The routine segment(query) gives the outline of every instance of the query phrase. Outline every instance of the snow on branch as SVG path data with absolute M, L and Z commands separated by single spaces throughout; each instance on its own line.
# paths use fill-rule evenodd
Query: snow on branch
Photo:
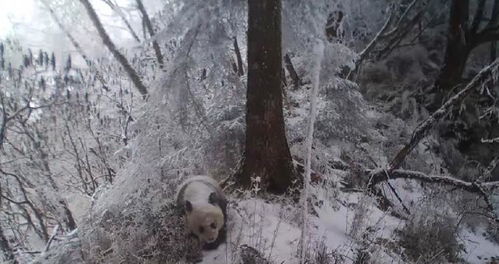
M 499 137 L 495 137 L 497 138 L 487 139 L 483 139 L 482 137 L 481 142 L 484 143 L 499 143 Z
M 132 67 L 126 58 L 118 49 L 112 41 L 103 26 L 100 20 L 91 3 L 87 0 L 80 0 L 80 2 L 85 8 L 90 19 L 96 28 L 98 33 L 104 44 L 113 55 L 115 58 L 122 66 L 134 85 L 144 98 L 148 95 L 148 91 L 142 80 L 135 69 Z
M 104 78 L 102 74 L 97 68 L 91 61 L 87 54 L 84 51 L 78 42 L 73 36 L 70 32 L 63 24 L 51 6 L 44 0 L 41 0 L 42 4 L 47 8 L 51 16 L 56 23 L 59 27 L 65 34 L 75 48 L 76 50 L 84 60 L 88 67 L 89 67 L 95 71 L 95 75 L 96 77 L 103 86 L 103 90 L 109 91 L 108 85 Z
M 368 186 L 371 187 L 381 182 L 387 181 L 391 179 L 412 179 L 428 183 L 448 185 L 468 192 L 477 194 L 483 198 L 488 208 L 493 215 L 493 220 L 499 224 L 499 217 L 496 213 L 493 205 L 489 198 L 488 192 L 499 187 L 499 181 L 485 182 L 478 182 L 480 181 L 471 182 L 465 181 L 451 177 L 430 175 L 418 171 L 402 170 L 398 169 L 394 170 L 389 174 L 383 169 L 378 169 L 374 170 L 366 170 L 365 173 L 370 176 Z
M 406 157 L 419 143 L 424 137 L 426 137 L 432 127 L 446 115 L 452 108 L 454 106 L 460 102 L 473 91 L 492 78 L 496 75 L 499 67 L 499 60 L 497 60 L 492 63 L 481 70 L 466 86 L 466 87 L 446 101 L 443 105 L 424 121 L 418 125 L 418 126 L 414 131 L 409 142 L 398 152 L 394 159 L 390 162 L 388 170 L 390 174 L 395 170 L 399 168 Z

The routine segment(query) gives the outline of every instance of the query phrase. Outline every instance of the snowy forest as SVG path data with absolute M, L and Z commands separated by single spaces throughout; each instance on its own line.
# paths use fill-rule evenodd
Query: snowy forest
M 16 0 L 0 0 L 0 264 L 161 264 L 166 263 L 257 264 L 499 263 L 499 0 Z M 210 251 L 193 245 L 186 231 L 186 215 L 177 209 L 176 194 L 181 183 L 196 175 L 207 175 L 218 181 L 228 202 L 225 223 L 225 241 Z

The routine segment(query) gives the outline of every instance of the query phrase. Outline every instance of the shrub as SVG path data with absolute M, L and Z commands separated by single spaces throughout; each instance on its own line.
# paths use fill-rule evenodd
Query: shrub
M 400 232 L 400 243 L 404 250 L 405 256 L 410 260 L 421 263 L 431 263 L 454 262 L 459 261 L 459 254 L 463 247 L 457 240 L 457 231 L 454 222 L 451 218 L 429 213 L 431 214 L 422 214 L 409 221 L 406 225 Z

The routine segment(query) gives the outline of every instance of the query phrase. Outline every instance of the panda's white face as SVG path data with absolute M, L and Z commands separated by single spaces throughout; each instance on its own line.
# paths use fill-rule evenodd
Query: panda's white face
M 192 211 L 187 211 L 186 217 L 188 230 L 193 233 L 202 241 L 207 243 L 211 243 L 215 241 L 218 237 L 219 231 L 223 227 L 224 221 L 224 216 L 220 207 L 209 204 L 205 204 L 201 206 L 193 205 Z

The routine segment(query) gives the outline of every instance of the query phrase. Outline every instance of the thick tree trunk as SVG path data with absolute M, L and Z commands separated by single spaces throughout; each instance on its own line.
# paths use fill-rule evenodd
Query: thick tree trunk
M 453 0 L 451 5 L 449 27 L 448 31 L 446 51 L 444 59 L 444 64 L 438 77 L 435 83 L 435 97 L 429 110 L 434 110 L 440 106 L 444 99 L 444 98 L 454 86 L 460 83 L 471 48 L 471 35 L 468 30 L 469 6 L 469 0 Z
M 155 34 L 151 21 L 145 8 L 141 0 L 136 0 L 136 1 L 138 8 L 142 15 L 144 24 L 148 30 L 149 34 L 153 38 Z M 163 68 L 164 64 L 163 55 L 162 55 L 160 47 L 156 39 L 153 39 L 152 41 L 154 52 L 155 50 L 156 57 L 160 68 Z
M 470 38 L 468 31 L 469 5 L 468 0 L 453 0 L 450 12 L 450 18 L 446 52 L 445 54 L 444 65 L 438 78 L 437 84 L 441 90 L 450 90 L 453 86 L 459 82 L 465 67 L 466 62 L 469 54 Z
M 291 156 L 286 138 L 282 106 L 281 77 L 282 62 L 281 39 L 281 0 L 248 0 L 249 11 L 248 34 L 248 74 L 246 127 L 246 149 L 244 162 L 239 180 L 245 186 L 250 186 L 252 177 L 261 177 L 261 187 L 266 190 L 277 193 L 284 193 L 291 184 L 294 173 Z
M 119 62 L 126 72 L 138 90 L 144 97 L 148 94 L 147 89 L 140 78 L 138 74 L 132 67 L 127 60 L 124 55 L 119 52 L 117 48 L 111 40 L 104 28 L 91 4 L 88 0 L 79 0 L 83 5 L 87 11 L 90 18 L 97 30 L 103 42 L 113 55 L 118 62 Z

